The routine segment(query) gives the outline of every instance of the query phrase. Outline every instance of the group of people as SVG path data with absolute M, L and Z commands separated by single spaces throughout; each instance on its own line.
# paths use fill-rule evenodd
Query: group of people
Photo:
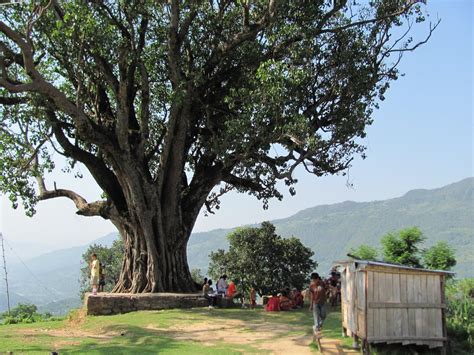
M 227 284 L 227 275 L 223 274 L 219 279 L 216 285 L 215 291 L 212 286 L 213 282 L 211 279 L 205 278 L 202 287 L 203 296 L 208 300 L 208 305 L 209 309 L 214 308 L 217 304 L 217 297 L 226 297 L 232 299 L 239 299 L 241 304 L 241 308 L 248 308 L 245 304 L 245 300 L 244 293 L 237 290 L 236 283 L 232 280 Z M 250 301 L 250 307 L 254 308 L 256 304 L 256 292 L 253 286 L 250 291 L 249 297 Z
M 313 329 L 316 333 L 321 330 L 326 314 L 325 304 L 328 297 L 331 301 L 331 305 L 336 305 L 340 297 L 340 274 L 333 268 L 330 276 L 326 281 L 322 280 L 318 273 L 311 273 L 311 282 L 308 289 L 304 291 L 308 296 L 310 303 L 309 309 L 313 311 L 314 323 Z M 208 301 L 208 305 L 209 309 L 214 308 L 217 304 L 218 297 L 226 297 L 232 299 L 239 299 L 242 308 L 248 308 L 245 304 L 245 297 L 242 291 L 237 290 L 236 283 L 232 279 L 228 284 L 226 273 L 219 278 L 214 291 L 212 280 L 207 278 L 203 279 L 202 290 L 203 295 Z M 297 289 L 286 288 L 279 293 L 274 293 L 265 306 L 265 311 L 285 311 L 297 308 L 302 308 L 304 304 L 305 295 Z M 104 267 L 99 261 L 96 254 L 93 253 L 90 262 L 92 293 L 102 292 L 105 284 L 105 276 Z M 249 291 L 249 304 L 252 309 L 256 307 L 256 287 L 252 286 Z
M 326 301 L 329 297 L 333 306 L 337 301 L 338 293 L 340 296 L 340 275 L 334 270 L 332 270 L 331 275 L 327 280 L 323 280 L 318 273 L 311 273 L 311 281 L 308 289 L 302 292 L 296 289 L 291 292 L 288 288 L 280 293 L 272 295 L 265 307 L 265 310 L 270 311 L 285 311 L 305 306 L 304 305 L 304 299 L 307 297 L 310 303 L 309 308 L 313 314 L 314 321 L 313 332 L 320 332 L 324 321 L 326 317 Z
M 265 311 L 287 311 L 293 309 L 302 308 L 304 305 L 304 298 L 302 292 L 295 288 L 292 291 L 289 287 L 279 293 L 274 293 L 265 306 Z
M 337 270 L 333 269 L 329 278 L 325 281 L 322 280 L 318 273 L 311 273 L 311 282 L 307 291 L 310 302 L 309 308 L 313 313 L 314 322 L 313 331 L 320 332 L 326 315 L 325 303 L 328 296 L 331 301 L 331 305 L 336 305 L 340 294 L 340 275 Z M 208 301 L 208 305 L 209 309 L 214 308 L 217 304 L 218 297 L 226 297 L 232 299 L 239 299 L 242 308 L 247 308 L 243 291 L 237 290 L 236 284 L 232 279 L 228 284 L 226 273 L 219 278 L 214 291 L 212 280 L 207 278 L 203 279 L 202 290 L 203 295 Z M 305 297 L 302 292 L 295 288 L 293 290 L 287 288 L 279 293 L 275 293 L 268 301 L 265 307 L 265 311 L 285 311 L 303 307 Z M 95 294 L 102 291 L 105 284 L 105 276 L 104 267 L 99 261 L 96 254 L 93 253 L 90 261 L 92 293 Z M 251 286 L 249 293 L 249 304 L 252 309 L 256 307 L 256 286 Z
M 338 302 L 339 304 L 341 300 L 341 274 L 336 270 L 338 269 L 334 268 L 331 271 L 330 275 L 325 281 L 327 289 L 327 295 L 330 301 L 332 307 L 333 306 L 337 306 Z

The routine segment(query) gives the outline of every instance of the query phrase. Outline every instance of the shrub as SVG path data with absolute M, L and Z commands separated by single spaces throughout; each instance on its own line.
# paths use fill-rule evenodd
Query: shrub
M 447 324 L 448 336 L 456 343 L 455 346 L 472 353 L 474 352 L 474 324 L 472 320 L 474 319 L 474 304 L 471 296 L 474 288 L 474 279 L 463 279 L 450 281 L 446 287 L 447 303 Z
M 43 314 L 37 312 L 37 306 L 33 304 L 19 304 L 10 310 L 11 311 L 0 314 L 0 318 L 2 318 L 2 324 L 6 325 L 10 324 L 25 323 L 32 323 L 42 321 L 48 321 L 55 320 L 58 318 L 52 317 L 51 313 L 47 312 Z

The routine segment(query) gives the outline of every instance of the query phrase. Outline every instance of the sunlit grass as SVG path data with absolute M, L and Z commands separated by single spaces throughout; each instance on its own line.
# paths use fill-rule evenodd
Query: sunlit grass
M 238 320 L 244 322 L 245 326 L 238 330 L 248 334 L 263 326 L 280 328 L 279 337 L 302 335 L 311 335 L 313 321 L 311 312 L 306 309 L 286 312 L 266 312 L 261 309 L 252 310 L 246 309 L 217 309 L 210 311 L 205 308 L 200 309 L 183 309 L 156 311 L 145 311 L 109 316 L 95 316 L 81 317 L 79 313 L 73 314 L 69 320 L 0 326 L 0 352 L 27 353 L 38 353 L 45 354 L 55 350 L 62 354 L 128 354 L 132 353 L 149 354 L 163 353 L 172 354 L 220 354 L 265 353 L 257 347 L 263 342 L 257 339 L 249 344 L 228 343 L 218 340 L 204 346 L 199 341 L 173 339 L 172 332 L 166 332 L 173 327 L 183 327 L 194 324 L 216 322 L 224 324 L 228 320 Z M 329 312 L 323 331 L 323 337 L 341 339 L 340 311 Z M 349 338 L 347 345 L 351 344 Z

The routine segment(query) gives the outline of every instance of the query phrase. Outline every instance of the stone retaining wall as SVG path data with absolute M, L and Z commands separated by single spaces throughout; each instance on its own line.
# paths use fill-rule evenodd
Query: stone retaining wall
M 99 293 L 95 296 L 90 293 L 86 293 L 84 300 L 84 306 L 87 315 L 109 315 L 144 310 L 155 310 L 177 308 L 184 308 L 203 307 L 208 305 L 207 301 L 200 293 L 192 294 L 162 293 L 126 294 Z

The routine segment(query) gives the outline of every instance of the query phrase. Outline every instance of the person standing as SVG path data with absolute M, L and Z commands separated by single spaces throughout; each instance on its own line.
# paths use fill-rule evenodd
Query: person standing
M 318 273 L 311 273 L 311 283 L 309 289 L 311 293 L 311 301 L 309 309 L 313 312 L 314 321 L 313 332 L 319 332 L 322 328 L 323 323 L 326 316 L 325 304 L 326 300 L 326 290 L 325 285 Z
M 256 305 L 256 286 L 254 285 L 253 284 L 250 290 L 250 293 L 249 297 L 250 301 L 250 307 L 251 309 L 255 309 Z
M 97 293 L 99 281 L 100 268 L 100 264 L 96 254 L 92 254 L 92 259 L 90 263 L 91 275 L 91 279 L 92 291 L 93 295 L 96 295 Z

